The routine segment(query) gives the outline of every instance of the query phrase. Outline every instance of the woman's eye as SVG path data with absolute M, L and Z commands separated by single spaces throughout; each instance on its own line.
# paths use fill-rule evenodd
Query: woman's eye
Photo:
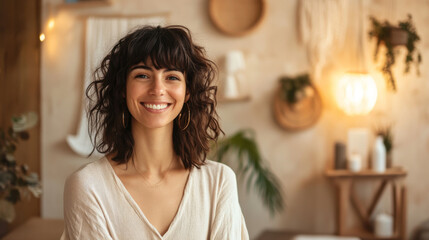
M 168 79 L 171 80 L 180 80 L 178 77 L 174 76 L 169 76 Z
M 148 76 L 144 74 L 140 74 L 136 75 L 136 78 L 148 78 Z

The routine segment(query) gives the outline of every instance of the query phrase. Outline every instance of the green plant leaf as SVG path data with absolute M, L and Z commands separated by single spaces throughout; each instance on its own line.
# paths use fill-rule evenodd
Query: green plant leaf
M 14 188 L 9 191 L 9 195 L 6 198 L 6 200 L 14 204 L 16 204 L 19 200 L 20 202 L 20 193 L 18 189 Z
M 248 192 L 253 185 L 263 202 L 264 204 L 269 210 L 272 215 L 282 210 L 284 206 L 283 203 L 283 198 L 279 182 L 275 176 L 267 167 L 263 165 L 263 161 L 256 142 L 254 138 L 254 131 L 247 129 L 239 131 L 236 133 L 219 141 L 216 146 L 216 151 L 214 157 L 215 160 L 219 162 L 224 162 L 224 158 L 228 151 L 234 152 L 237 154 L 238 168 L 238 176 L 243 177 L 247 174 L 246 188 Z

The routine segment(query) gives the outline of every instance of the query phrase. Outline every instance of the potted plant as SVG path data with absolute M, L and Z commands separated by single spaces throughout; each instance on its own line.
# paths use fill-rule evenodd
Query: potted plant
M 305 73 L 300 75 L 289 77 L 291 76 L 282 76 L 279 81 L 279 85 L 275 92 L 272 107 L 274 117 L 279 126 L 289 131 L 296 131 L 305 129 L 315 124 L 321 115 L 322 107 L 321 99 L 316 87 L 312 83 L 309 74 Z
M 380 126 L 375 129 L 375 132 L 377 136 L 381 136 L 383 140 L 383 143 L 385 147 L 386 151 L 386 168 L 391 168 L 393 165 L 392 157 L 393 143 L 393 139 L 394 137 L 392 131 L 391 125 L 387 125 L 385 126 Z
M 376 38 L 376 46 L 374 54 L 374 59 L 377 60 L 379 49 L 382 43 L 383 43 L 386 49 L 385 62 L 382 68 L 382 71 L 386 79 L 388 88 L 396 92 L 396 83 L 392 71 L 392 67 L 395 62 L 395 53 L 394 48 L 397 46 L 405 46 L 407 50 L 407 54 L 405 58 L 405 67 L 404 74 L 409 72 L 411 63 L 416 63 L 416 69 L 418 76 L 420 73 L 418 67 L 422 60 L 421 53 L 417 50 L 415 45 L 420 39 L 420 38 L 412 21 L 412 16 L 409 14 L 407 20 L 399 22 L 398 26 L 391 25 L 388 21 L 380 22 L 374 17 L 370 17 L 372 28 L 369 33 L 370 38 Z
M 37 123 L 37 115 L 34 113 L 28 113 L 20 116 L 12 118 L 12 126 L 7 129 L 0 128 L 0 222 L 3 222 L 3 226 L 13 221 L 15 217 L 14 203 L 15 204 L 24 198 L 29 198 L 31 194 L 36 197 L 39 197 L 41 193 L 41 187 L 37 173 L 30 172 L 28 166 L 17 162 L 14 154 L 20 141 L 29 139 L 29 134 L 27 130 L 32 127 Z M 2 234 L 0 229 L 0 235 Z
M 247 191 L 249 191 L 251 185 L 253 184 L 257 190 L 265 205 L 270 211 L 271 215 L 273 215 L 277 212 L 283 210 L 283 199 L 279 182 L 273 173 L 265 165 L 260 153 L 256 142 L 254 138 L 253 130 L 247 129 L 245 130 L 241 130 L 236 133 L 217 142 L 217 143 L 213 148 L 215 149 L 213 159 L 219 162 L 225 162 L 225 157 L 228 152 L 235 152 L 237 155 L 238 164 L 233 164 L 238 166 L 237 174 L 240 178 L 247 177 Z
M 307 96 L 311 96 L 313 95 L 312 88 L 307 88 L 307 86 L 311 86 L 310 78 L 308 74 L 304 74 L 294 77 L 289 77 L 285 76 L 280 78 L 281 90 L 282 99 L 291 104 L 297 103 L 300 100 L 306 97 Z

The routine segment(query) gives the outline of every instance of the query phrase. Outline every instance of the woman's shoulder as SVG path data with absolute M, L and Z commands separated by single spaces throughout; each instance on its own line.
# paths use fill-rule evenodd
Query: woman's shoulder
M 84 165 L 67 177 L 66 182 L 66 187 L 76 187 L 76 186 L 88 188 L 92 186 L 98 182 L 102 179 L 106 171 L 105 167 L 108 160 L 104 157 L 102 158 L 91 162 Z
M 201 174 L 202 174 L 207 176 L 211 178 L 214 178 L 218 180 L 233 180 L 235 181 L 236 176 L 233 170 L 227 165 L 223 163 L 210 160 L 206 160 L 204 165 L 200 166 Z

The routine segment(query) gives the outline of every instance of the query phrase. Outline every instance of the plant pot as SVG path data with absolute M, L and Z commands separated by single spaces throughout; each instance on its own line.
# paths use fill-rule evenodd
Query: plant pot
M 386 169 L 394 167 L 393 166 L 393 162 L 392 153 L 390 152 L 386 154 Z
M 1 219 L 0 220 L 0 239 L 6 235 L 8 231 L 8 227 L 9 223 Z
M 389 38 L 388 40 L 392 46 L 406 45 L 408 40 L 408 33 L 404 30 L 400 28 L 396 27 L 389 27 L 389 31 L 388 29 L 389 34 Z

